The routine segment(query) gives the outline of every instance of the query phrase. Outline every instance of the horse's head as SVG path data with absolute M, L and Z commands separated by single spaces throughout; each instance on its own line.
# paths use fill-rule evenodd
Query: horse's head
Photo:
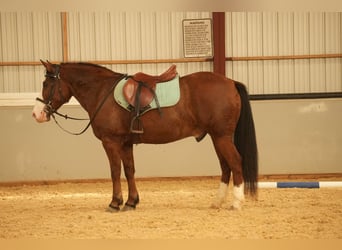
M 62 79 L 61 80 L 60 74 L 61 66 L 57 64 L 53 64 L 49 62 L 50 61 L 45 62 L 41 60 L 41 64 L 42 63 L 46 69 L 45 79 L 43 85 L 41 97 L 36 97 L 36 104 L 34 107 L 32 115 L 36 120 L 38 122 L 45 122 L 50 120 L 50 116 L 56 111 L 65 103 L 69 101 L 72 95 L 71 89 L 69 84 Z

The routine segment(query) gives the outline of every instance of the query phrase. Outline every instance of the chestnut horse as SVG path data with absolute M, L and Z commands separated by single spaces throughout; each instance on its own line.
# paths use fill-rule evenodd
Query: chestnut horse
M 122 210 L 133 210 L 139 202 L 139 197 L 134 177 L 135 169 L 133 155 L 133 144 L 145 143 L 162 144 L 171 142 L 192 136 L 199 141 L 208 133 L 211 137 L 222 171 L 218 194 L 211 207 L 220 207 L 225 199 L 231 175 L 233 180 L 233 194 L 232 209 L 239 209 L 244 198 L 244 194 L 256 195 L 258 169 L 257 148 L 254 124 L 248 94 L 244 85 L 221 75 L 210 72 L 197 72 L 179 78 L 180 92 L 180 99 L 176 105 L 161 109 L 162 117 L 157 109 L 145 113 L 141 118 L 144 128 L 144 132 L 139 134 L 131 133 L 130 128 L 132 114 L 117 104 L 112 95 L 115 85 L 126 75 L 117 73 L 98 65 L 87 63 L 69 63 L 53 64 L 41 61 L 46 69 L 45 79 L 43 83 L 42 96 L 37 102 L 33 110 L 33 117 L 39 122 L 49 121 L 51 116 L 65 103 L 73 96 L 77 99 L 81 106 L 88 112 L 93 133 L 102 143 L 110 163 L 113 192 L 109 210 L 119 211 L 123 201 L 120 179 L 122 161 L 124 171 L 128 184 L 128 198 Z

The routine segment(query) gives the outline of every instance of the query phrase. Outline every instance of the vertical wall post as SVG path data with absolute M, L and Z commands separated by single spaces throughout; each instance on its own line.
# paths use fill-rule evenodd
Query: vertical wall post
M 214 50 L 214 54 L 213 69 L 215 73 L 219 73 L 220 74 L 225 75 L 225 13 L 223 12 L 213 12 L 213 30 Z
M 63 62 L 67 62 L 69 57 L 68 52 L 68 38 L 67 21 L 67 13 L 65 12 L 61 12 L 61 16 L 62 30 L 62 44 Z

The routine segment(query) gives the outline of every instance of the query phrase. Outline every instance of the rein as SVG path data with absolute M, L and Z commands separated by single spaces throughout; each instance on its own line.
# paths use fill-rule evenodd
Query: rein
M 42 99 L 38 97 L 35 99 L 45 104 L 47 109 L 47 111 L 53 118 L 56 124 L 65 132 L 72 135 L 80 135 L 86 132 L 104 104 L 107 99 L 113 91 L 118 82 L 128 75 L 123 75 L 123 76 L 116 80 L 106 95 L 96 109 L 95 112 L 90 119 L 88 118 L 77 118 L 69 116 L 66 114 L 62 114 L 52 108 L 52 107 L 49 101 L 48 103 Z M 54 114 L 55 114 L 66 119 L 75 120 L 80 120 L 78 121 L 85 120 L 89 120 L 89 121 L 85 128 L 81 131 L 77 133 L 73 132 L 70 131 L 62 127 L 56 119 Z M 48 75 L 48 77 L 52 77 L 60 79 L 59 78 L 59 74 L 55 74 L 57 75 Z
M 88 118 L 78 118 L 70 116 L 66 114 L 62 114 L 56 110 L 52 108 L 51 104 L 46 102 L 42 99 L 38 97 L 37 96 L 36 100 L 45 104 L 46 105 L 46 109 L 49 114 L 51 115 L 55 114 L 66 119 L 82 121 L 83 120 L 91 120 Z
M 59 124 L 54 115 L 54 113 L 67 119 L 68 117 L 67 115 L 63 115 L 59 113 L 56 111 L 54 111 L 51 115 L 53 118 L 56 124 L 65 132 L 72 135 L 80 135 L 87 131 L 91 124 L 94 120 L 100 110 L 104 104 L 107 99 L 113 91 L 118 82 L 125 77 L 127 76 L 125 75 L 122 76 L 122 77 L 116 80 L 110 89 L 107 94 L 103 99 L 99 105 L 96 109 L 95 112 L 90 119 L 86 119 L 72 118 L 69 117 L 69 119 L 78 120 L 89 120 L 89 121 L 85 128 L 81 131 L 77 133 L 72 132 L 64 128 Z

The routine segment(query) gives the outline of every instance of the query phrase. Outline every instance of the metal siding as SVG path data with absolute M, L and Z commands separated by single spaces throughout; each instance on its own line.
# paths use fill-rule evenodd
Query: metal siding
M 157 46 L 156 29 L 156 15 L 153 11 L 152 13 L 148 12 L 142 12 L 141 15 L 141 22 L 140 26 L 141 34 L 141 59 L 156 59 L 157 55 L 157 49 L 156 51 Z M 155 74 L 157 73 L 156 66 L 155 64 L 143 64 L 141 70 L 149 74 Z
M 81 61 L 92 60 L 96 60 L 96 55 L 95 36 L 96 38 L 95 29 L 95 14 L 92 12 L 81 12 L 79 16 L 80 20 L 79 27 L 80 25 L 79 33 L 80 31 L 80 50 L 81 48 L 80 59 Z
M 96 60 L 100 60 L 104 58 L 108 58 L 111 53 L 110 38 L 110 14 L 107 12 L 95 12 L 94 17 L 94 29 L 95 37 L 94 35 L 95 45 L 95 56 Z
M 48 37 L 48 42 L 49 56 L 50 60 L 60 60 L 63 58 L 62 37 L 62 32 L 61 25 L 62 27 L 61 18 L 61 14 L 57 12 L 48 12 L 47 15 L 47 21 L 48 23 L 46 33 L 47 31 Z M 35 54 L 36 58 L 39 56 Z
M 294 54 L 297 55 L 310 54 L 309 47 L 309 17 L 308 13 L 294 13 Z M 294 65 L 295 63 L 295 93 L 299 93 L 310 92 L 310 86 L 309 59 L 302 59 L 300 60 L 295 60 Z
M 110 13 L 110 38 L 109 36 L 111 49 L 110 59 L 115 60 L 125 60 L 127 59 L 127 55 L 126 50 L 127 50 L 126 41 L 126 16 L 125 12 L 114 12 Z M 117 72 L 127 73 L 127 65 L 111 65 L 111 69 Z
M 34 12 L 32 16 L 33 24 L 33 45 L 34 56 L 33 61 L 37 61 L 40 59 L 54 61 L 58 61 L 62 60 L 62 43 L 61 20 L 61 14 L 57 12 Z M 43 75 L 44 69 L 40 66 L 34 66 L 34 75 L 33 79 L 30 78 L 33 83 L 31 87 L 23 92 L 37 92 L 41 90 L 41 83 L 43 79 Z
M 232 56 L 235 57 L 243 56 L 247 56 L 247 14 L 245 13 L 240 12 L 236 13 L 232 13 Z M 247 62 L 233 61 L 233 73 L 232 75 L 233 79 L 241 82 L 245 84 L 249 87 L 249 83 L 247 66 Z
M 278 23 L 277 13 L 263 13 L 263 55 L 266 56 L 274 55 L 278 55 L 278 31 L 277 27 Z M 279 93 L 278 70 L 279 66 L 277 60 L 268 60 L 264 62 L 264 93 Z
M 309 45 L 310 54 L 321 54 L 325 53 L 325 32 L 324 17 L 324 13 L 310 13 L 310 18 Z M 310 62 L 310 92 L 323 92 L 326 90 L 325 77 L 325 59 L 311 59 Z
M 252 12 L 254 13 L 247 13 L 247 56 L 263 56 L 263 22 L 262 13 Z M 264 93 L 264 63 L 261 61 L 248 61 L 247 63 L 249 92 L 255 94 L 260 94 Z
M 173 59 L 179 58 L 183 58 L 184 57 L 183 46 L 183 41 L 182 24 L 182 20 L 186 18 L 185 12 L 171 12 L 171 24 L 172 44 L 172 48 L 171 55 Z M 188 73 L 187 68 L 187 64 L 185 63 L 177 63 L 177 70 L 180 75 L 184 75 Z
M 36 60 L 34 50 L 27 48 L 33 48 L 34 39 L 33 38 L 33 16 L 31 12 L 17 13 L 18 41 L 18 61 L 32 61 Z M 24 66 L 20 68 L 18 76 L 19 80 L 18 84 L 19 92 L 30 92 L 34 88 L 35 82 L 31 80 L 34 76 L 34 66 Z
M 69 55 L 69 59 L 72 61 L 76 61 L 80 60 L 81 56 L 80 43 L 80 34 L 79 30 L 80 22 L 79 13 L 77 12 L 69 12 L 68 15 L 68 35 Z
M 173 35 L 171 27 L 171 13 L 169 12 L 156 12 L 155 15 L 155 30 L 156 48 L 155 46 L 156 54 L 156 59 L 172 58 L 173 45 L 173 41 L 172 37 Z M 154 73 L 159 73 L 165 70 L 170 64 L 166 64 L 162 63 L 164 64 L 157 64 L 156 67 L 157 72 Z
M 188 18 L 206 18 L 210 17 L 210 12 L 180 12 L 176 13 L 164 12 L 121 12 L 99 13 L 95 12 L 85 13 L 81 13 L 69 15 L 69 28 L 71 33 L 69 38 L 70 44 L 70 58 L 79 60 L 106 59 L 110 56 L 110 59 L 117 60 L 121 59 L 126 60 L 181 58 L 183 58 L 182 20 Z M 123 70 L 131 74 L 140 71 L 152 74 L 157 74 L 166 69 L 171 63 L 163 64 L 141 64 L 117 65 L 109 66 L 114 70 L 119 71 Z M 211 63 L 185 63 L 177 65 L 180 75 L 202 70 L 211 70 Z
M 171 58 L 175 59 L 176 58 L 181 58 L 184 56 L 183 53 L 183 39 L 182 20 L 185 19 L 185 13 L 183 12 L 171 12 L 170 15 L 170 19 L 171 45 L 172 43 L 171 50 Z
M 2 61 L 18 61 L 18 51 L 17 44 L 18 40 L 17 27 L 17 22 L 16 13 L 2 13 L 1 16 L 2 52 Z M 4 66 L 3 69 L 3 75 L 2 79 L 1 88 L 2 92 L 19 92 L 19 87 L 17 84 L 19 81 L 18 73 L 20 69 L 16 66 L 12 67 Z
M 141 23 L 141 13 L 131 12 L 127 12 L 126 15 L 126 35 L 127 39 L 126 41 L 127 45 L 127 49 L 126 51 L 128 60 L 137 60 L 142 59 L 141 44 L 141 31 L 140 27 Z M 141 65 L 137 64 L 132 64 L 127 66 L 128 69 L 128 73 L 132 74 L 136 72 L 141 71 Z
M 342 12 L 337 13 L 325 13 L 325 53 L 342 53 Z M 326 87 L 328 92 L 337 91 L 342 91 L 342 58 L 332 58 L 330 59 L 326 59 L 326 64 L 325 68 L 326 74 Z
M 278 50 L 279 55 L 294 55 L 294 45 L 293 41 L 294 37 L 293 16 L 293 13 L 287 13 L 278 13 L 278 41 L 279 45 Z M 294 60 L 281 60 L 278 62 L 279 66 L 279 93 L 293 93 L 295 89 L 294 78 Z
M 20 12 L 16 13 L 1 13 L 1 47 L 2 61 L 37 61 L 40 59 L 56 60 L 60 59 L 62 55 L 61 34 L 60 25 L 61 27 L 60 17 L 60 13 L 48 12 Z M 28 92 L 34 92 L 40 90 L 41 86 L 41 77 L 42 69 L 38 66 L 10 66 L 1 68 L 0 87 L 1 92 L 13 92 L 17 93 Z
M 68 17 L 68 28 L 69 60 L 74 61 L 101 60 L 125 60 L 183 58 L 183 50 L 182 19 L 211 18 L 211 12 L 69 12 Z M 235 12 L 226 12 L 226 57 L 281 55 L 296 55 L 334 53 L 342 53 L 342 12 L 330 13 L 314 13 L 292 12 L 287 13 Z M 251 94 L 320 92 L 329 91 L 342 91 L 342 58 L 330 58 L 328 59 L 307 59 L 263 61 L 240 61 L 226 62 L 227 77 L 246 83 Z M 60 12 L 30 12 L 6 13 L 0 12 L 0 37 L 1 61 L 36 61 L 40 59 L 62 61 L 62 34 Z M 40 90 L 43 70 L 41 66 L 8 66 L 0 68 L 0 92 L 34 92 Z M 157 74 L 165 70 L 171 63 L 158 64 L 108 65 L 108 67 L 118 72 L 133 73 L 143 70 L 148 73 Z M 178 72 L 183 75 L 198 71 L 212 71 L 212 62 L 196 62 L 194 63 L 177 63 Z

